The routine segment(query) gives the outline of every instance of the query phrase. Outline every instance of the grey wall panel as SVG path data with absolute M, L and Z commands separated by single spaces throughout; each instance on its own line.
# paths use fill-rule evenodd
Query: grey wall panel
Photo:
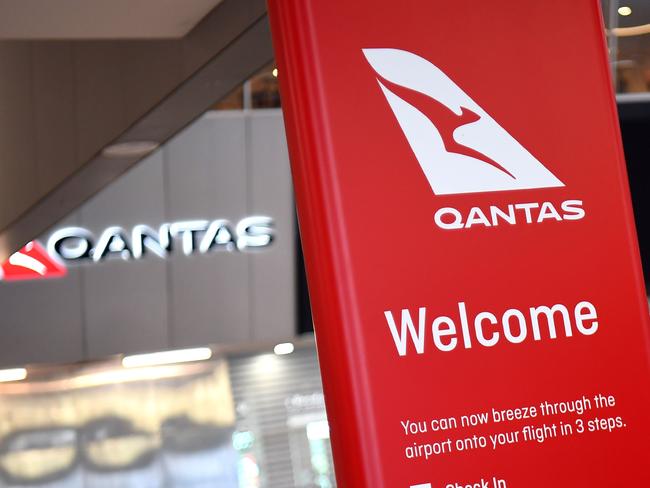
M 0 224 L 7 223 L 18 216 L 19 210 L 24 211 L 37 195 L 35 151 L 35 140 L 32 128 L 34 108 L 32 94 L 32 43 L 0 43 L 0 167 L 1 171 L 0 186 Z
M 293 195 L 283 121 L 280 110 L 254 111 L 249 118 L 248 134 L 249 186 L 248 197 L 249 214 L 264 214 L 274 217 L 276 226 L 276 238 L 272 246 L 261 253 L 256 253 L 251 256 L 251 286 L 250 295 L 253 338 L 260 341 L 289 339 L 294 335 L 296 326 L 295 227 Z
M 246 149 L 245 118 L 241 112 L 208 112 L 166 145 L 166 164 L 168 168 L 168 203 L 170 219 L 196 218 L 203 215 L 207 218 L 230 215 L 234 218 L 246 213 Z
M 176 41 L 163 41 L 141 42 L 135 41 L 121 44 L 122 52 L 125 94 L 127 115 L 128 120 L 135 120 L 143 115 L 168 94 L 170 86 L 173 86 L 182 79 L 182 45 Z
M 38 191 L 43 194 L 59 183 L 77 168 L 76 147 L 76 114 L 74 62 L 72 43 L 59 42 L 55 43 L 34 43 L 34 105 L 39 108 L 34 111 L 35 126 Z
M 77 362 L 83 357 L 83 332 L 82 327 L 80 281 L 79 270 L 71 270 L 65 280 L 19 282 L 10 284 L 0 284 L 0 303 L 3 311 L 2 326 L 2 341 L 0 341 L 0 368 L 31 363 Z
M 85 313 L 87 344 L 87 359 L 95 359 L 114 354 L 139 352 L 166 349 L 168 345 L 168 335 L 165 282 L 166 275 L 165 264 L 160 262 L 116 262 L 109 265 L 84 269 Z
M 241 255 L 230 255 L 222 253 L 215 256 L 193 256 L 188 258 L 176 257 L 171 259 L 172 273 L 171 296 L 172 330 L 172 347 L 185 347 L 202 345 L 210 343 L 240 343 L 250 340 L 250 328 L 248 284 L 248 257 Z
M 166 148 L 168 175 L 168 204 L 170 219 L 174 221 L 201 218 L 211 220 L 219 218 L 238 220 L 246 215 L 246 196 L 247 188 L 245 119 L 239 114 L 206 115 L 174 139 Z M 170 260 L 172 332 L 173 346 L 195 345 L 208 342 L 236 342 L 250 339 L 251 333 L 249 310 L 249 256 L 237 252 L 217 251 L 211 255 L 188 257 L 176 253 Z
M 81 271 L 77 269 L 69 269 L 67 278 L 50 280 L 0 283 L 0 308 L 2 315 L 0 322 L 0 331 L 2 338 L 0 342 L 0 368 L 33 363 L 74 362 L 83 358 L 83 344 L 84 340 L 81 280 Z M 79 221 L 78 214 L 76 213 L 62 221 L 61 225 L 78 225 Z
M 118 44 L 105 41 L 79 43 L 74 45 L 75 61 L 75 76 L 77 91 L 76 117 L 78 138 L 77 153 L 77 162 L 79 166 L 95 155 L 104 144 L 118 136 L 128 123 L 124 90 L 123 67 L 124 52 Z
M 96 358 L 112 354 L 162 349 L 168 346 L 167 287 L 167 263 L 162 259 L 152 256 L 140 261 L 122 261 L 119 257 L 95 264 L 84 266 L 83 271 L 87 345 L 89 358 Z M 112 225 L 119 225 L 129 232 L 134 225 L 144 223 L 156 228 L 166 220 L 164 207 L 162 153 L 158 151 L 145 160 L 86 204 L 81 211 L 81 222 L 83 226 L 97 233 Z

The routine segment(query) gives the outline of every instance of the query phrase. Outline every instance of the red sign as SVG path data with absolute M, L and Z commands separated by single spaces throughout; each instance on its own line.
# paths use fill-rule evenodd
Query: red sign
M 339 486 L 344 488 L 567 487 L 650 486 L 649 456 L 650 414 L 648 311 L 640 265 L 598 1 L 594 0 L 498 1 L 269 0 L 300 221 Z
M 0 280 L 5 281 L 17 281 L 50 278 L 60 278 L 66 276 L 67 270 L 63 264 L 48 254 L 41 244 L 37 241 L 32 241 L 26 245 L 20 250 L 9 257 L 0 267 Z

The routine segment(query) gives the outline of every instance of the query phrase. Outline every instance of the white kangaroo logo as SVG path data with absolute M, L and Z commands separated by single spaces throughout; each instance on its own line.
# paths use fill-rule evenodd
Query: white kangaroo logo
M 533 156 L 440 69 L 422 57 L 403 49 L 363 49 L 364 55 L 378 76 L 377 81 L 392 110 L 434 193 L 439 195 L 450 194 L 555 187 L 561 187 L 565 185 Z

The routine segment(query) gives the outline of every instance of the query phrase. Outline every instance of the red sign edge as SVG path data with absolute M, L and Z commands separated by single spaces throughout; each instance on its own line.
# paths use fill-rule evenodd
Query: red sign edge
M 337 178 L 326 115 L 328 110 L 318 84 L 307 81 L 320 79 L 321 66 L 315 56 L 310 2 L 302 0 L 268 0 L 269 14 L 279 76 L 285 126 L 288 143 L 301 238 L 303 245 L 319 360 L 331 433 L 332 448 L 338 487 L 383 487 L 379 454 L 375 447 L 372 402 L 365 370 L 363 345 L 360 320 L 356 308 L 355 290 L 346 246 L 334 238 L 345 234 L 345 217 L 340 206 Z M 301 85 L 313 87 L 315 92 L 308 100 L 301 97 L 302 91 L 293 88 Z

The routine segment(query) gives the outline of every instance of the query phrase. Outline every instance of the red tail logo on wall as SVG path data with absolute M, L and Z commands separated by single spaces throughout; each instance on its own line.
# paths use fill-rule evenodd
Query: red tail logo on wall
M 28 280 L 50 278 L 61 278 L 67 275 L 67 270 L 63 264 L 48 254 L 41 244 L 37 241 L 31 241 L 20 250 L 9 257 L 0 267 L 0 280 L 5 281 L 11 281 Z

